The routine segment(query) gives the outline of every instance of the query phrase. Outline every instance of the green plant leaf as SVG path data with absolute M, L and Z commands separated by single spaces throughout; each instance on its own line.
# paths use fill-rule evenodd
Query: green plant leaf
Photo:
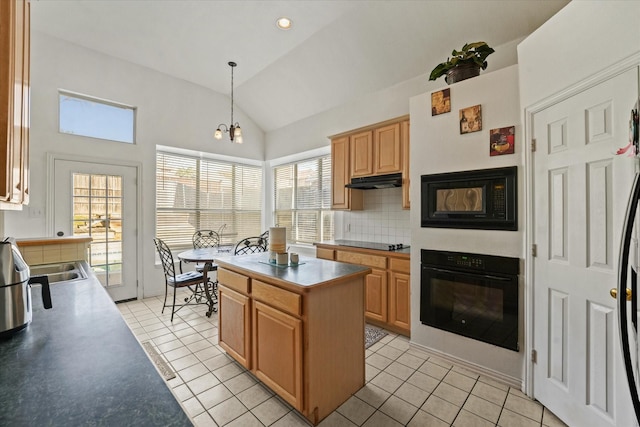
M 494 48 L 489 47 L 486 42 L 482 41 L 470 43 L 465 43 L 461 50 L 459 51 L 455 49 L 452 52 L 452 57 L 447 59 L 447 61 L 439 64 L 432 70 L 429 80 L 435 80 L 448 72 L 452 68 L 465 64 L 475 64 L 483 70 L 487 68 L 487 63 L 486 58 L 491 54 L 495 52 Z

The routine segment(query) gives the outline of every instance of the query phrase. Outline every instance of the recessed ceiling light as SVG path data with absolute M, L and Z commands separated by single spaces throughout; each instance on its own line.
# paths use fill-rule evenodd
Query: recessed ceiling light
M 289 18 L 285 17 L 282 17 L 277 19 L 276 23 L 277 27 L 283 30 L 287 30 L 291 28 L 292 24 L 292 22 Z

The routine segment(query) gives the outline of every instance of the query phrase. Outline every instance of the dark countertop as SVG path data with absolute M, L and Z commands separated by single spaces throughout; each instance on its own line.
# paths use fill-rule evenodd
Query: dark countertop
M 385 249 L 388 244 L 372 242 L 345 240 L 333 240 L 329 241 L 315 242 L 314 245 L 327 246 L 337 246 L 361 249 L 367 249 L 365 250 L 380 252 L 387 256 L 396 254 L 397 255 L 410 255 L 411 251 L 410 247 L 408 246 L 402 249 L 391 251 Z
M 33 320 L 28 327 L 9 338 L 0 340 L 0 425 L 27 426 L 192 426 L 191 422 L 128 327 L 114 303 L 95 277 L 80 281 L 51 284 L 52 309 L 44 311 L 39 287 L 32 288 Z
M 368 267 L 308 257 L 300 257 L 298 266 L 279 266 L 268 263 L 269 253 L 216 258 L 216 262 L 221 268 L 240 269 L 250 273 L 261 275 L 290 285 L 289 288 L 309 288 L 317 286 L 330 285 L 350 276 L 354 277 L 363 276 L 371 272 Z

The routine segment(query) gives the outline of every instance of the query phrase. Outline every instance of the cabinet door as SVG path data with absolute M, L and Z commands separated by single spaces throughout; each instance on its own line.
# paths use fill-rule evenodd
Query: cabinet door
M 373 131 L 366 131 L 355 134 L 350 137 L 350 149 L 351 177 L 365 176 L 373 174 Z
M 402 199 L 402 206 L 405 210 L 410 208 L 410 156 L 409 158 L 410 150 L 410 123 L 408 120 L 401 123 L 401 130 L 402 160 L 402 179 L 403 177 L 402 190 L 403 194 Z
M 254 375 L 299 411 L 303 411 L 302 386 L 303 373 L 302 358 L 302 321 L 260 302 L 255 301 L 253 312 L 253 346 Z
M 350 182 L 349 161 L 350 156 L 349 145 L 349 136 L 338 138 L 331 140 L 332 164 L 332 209 L 350 210 L 361 210 L 363 207 L 363 196 L 361 190 L 350 190 L 344 186 Z
M 389 299 L 389 323 L 397 327 L 404 329 L 408 332 L 410 331 L 410 274 L 390 272 Z
M 218 314 L 219 344 L 222 348 L 247 369 L 251 369 L 250 348 L 251 350 L 250 317 L 250 299 L 246 296 L 225 287 L 219 284 L 218 288 L 219 308 Z
M 383 270 L 372 269 L 372 273 L 365 276 L 365 316 L 370 319 L 376 320 L 382 322 L 387 322 L 387 272 Z
M 29 126 L 30 108 L 30 62 L 30 3 L 26 0 L 3 0 L 0 5 L 0 49 L 3 53 L 4 60 L 0 62 L 0 141 L 0 201 L 18 204 L 28 204 L 28 177 L 29 173 L 28 162 Z
M 400 132 L 400 123 L 397 123 L 375 129 L 374 132 L 374 174 L 379 174 L 398 173 L 402 172 L 402 155 Z

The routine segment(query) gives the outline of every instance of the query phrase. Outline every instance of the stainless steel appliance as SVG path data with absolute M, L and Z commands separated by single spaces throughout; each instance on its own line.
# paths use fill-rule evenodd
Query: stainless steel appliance
M 511 167 L 444 173 L 421 176 L 421 227 L 427 227 L 508 230 L 514 231 L 518 229 L 517 208 L 517 167 Z
M 520 260 L 516 258 L 494 256 L 488 255 L 428 250 L 422 249 L 421 254 L 421 274 L 420 319 L 423 324 L 516 351 L 519 351 L 518 334 L 518 277 Z
M 42 290 L 43 305 L 46 310 L 52 308 L 49 285 L 47 276 L 38 276 L 30 277 L 30 269 L 22 257 L 13 239 L 7 239 L 0 243 L 0 336 L 10 335 L 24 328 L 31 322 L 32 318 L 31 285 L 35 283 L 41 284 Z

